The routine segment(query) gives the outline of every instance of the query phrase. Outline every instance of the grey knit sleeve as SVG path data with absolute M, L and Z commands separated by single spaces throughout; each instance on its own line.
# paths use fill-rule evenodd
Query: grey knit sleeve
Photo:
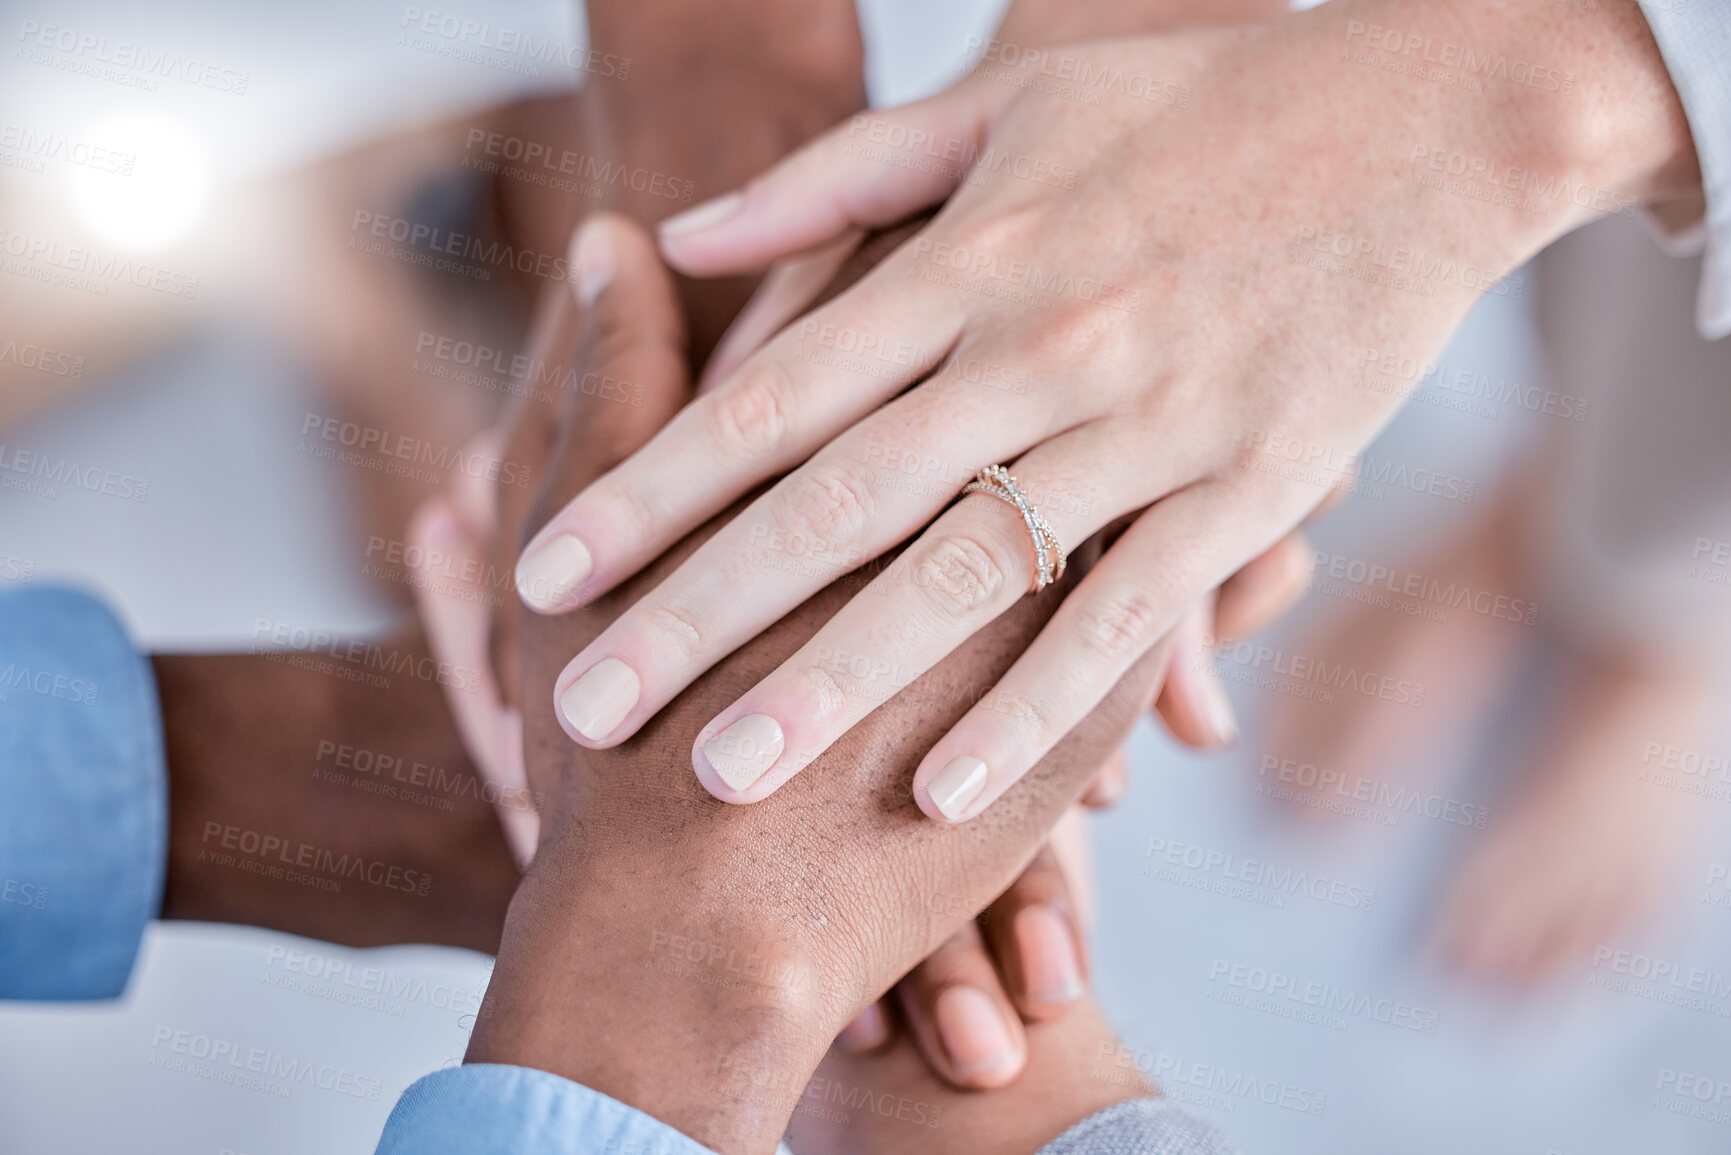
M 1088 1117 L 1042 1148 L 1037 1155 L 1238 1155 L 1237 1149 L 1217 1128 L 1161 1097 L 1123 1101 Z

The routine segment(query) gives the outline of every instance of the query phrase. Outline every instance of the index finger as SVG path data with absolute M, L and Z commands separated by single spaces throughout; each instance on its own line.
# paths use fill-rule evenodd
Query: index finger
M 782 332 L 726 382 L 689 404 L 643 448 L 580 492 L 528 544 L 517 569 L 528 606 L 542 613 L 563 613 L 614 587 L 759 483 L 794 467 L 943 361 L 963 322 L 953 303 L 945 308 L 938 293 L 906 277 L 893 257 L 851 289 Z

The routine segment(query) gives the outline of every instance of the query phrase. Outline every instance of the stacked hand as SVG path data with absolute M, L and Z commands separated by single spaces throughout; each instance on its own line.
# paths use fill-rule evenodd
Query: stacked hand
M 1603 141 L 1581 142 L 1572 113 L 1535 116 L 1530 93 L 1497 90 L 1481 101 L 1367 100 L 1384 120 L 1329 152 L 1319 76 L 1331 37 L 1362 32 L 1364 16 L 1428 18 L 1414 9 L 1365 5 L 1337 21 L 1313 15 L 1257 32 L 1205 33 L 1073 50 L 1079 69 L 1164 110 L 1012 96 L 990 73 L 882 122 L 857 119 L 753 186 L 664 230 L 667 254 L 690 272 L 747 269 L 799 249 L 724 347 L 700 397 L 647 389 L 671 424 L 614 415 L 600 422 L 627 432 L 575 453 L 573 413 L 544 416 L 532 444 L 557 447 L 539 515 L 577 494 L 532 540 L 516 572 L 523 599 L 553 614 L 583 606 L 580 652 L 555 682 L 559 725 L 583 746 L 640 753 L 644 736 L 663 743 L 706 686 L 748 691 L 698 733 L 692 759 L 705 788 L 729 802 L 762 800 L 836 741 L 879 731 L 952 654 L 978 647 L 978 627 L 1030 621 L 1020 602 L 1041 544 L 1073 551 L 1104 528 L 1111 548 L 1006 677 L 926 756 L 913 792 L 922 809 L 954 820 L 976 815 L 1052 748 L 1128 670 L 1169 661 L 1172 626 L 1199 642 L 1216 607 L 1207 590 L 1248 560 L 1217 608 L 1225 625 L 1238 605 L 1276 607 L 1303 554 L 1296 545 L 1259 552 L 1351 475 L 1355 450 L 1388 415 L 1392 400 L 1342 385 L 1365 349 L 1423 354 L 1520 257 L 1581 217 L 1572 204 L 1495 222 L 1383 174 L 1391 131 L 1437 131 L 1487 147 L 1544 144 L 1570 177 L 1654 195 L 1678 184 L 1675 102 L 1650 101 L 1651 132 L 1609 162 Z M 898 138 L 1014 162 L 1007 172 L 1065 172 L 1066 198 L 1039 180 L 969 179 L 934 221 L 858 284 L 750 351 L 809 302 L 864 233 L 951 193 L 962 169 L 881 163 Z M 628 235 L 601 225 L 584 234 L 592 365 L 636 357 L 682 369 L 676 325 L 656 329 L 657 309 L 629 311 L 631 326 L 598 324 L 634 277 Z M 880 555 L 943 509 L 976 468 L 1026 452 L 1011 463 L 1051 529 L 1044 543 L 983 497 L 961 501 L 773 672 L 760 659 L 858 583 L 836 577 Z M 618 802 L 581 773 L 547 782 L 556 814 L 536 864 L 619 855 L 596 811 Z M 1212 742 L 1231 736 L 1203 679 L 1183 701 L 1184 663 L 1163 706 L 1178 730 Z M 1220 205 L 1184 181 L 1223 134 L 1243 153 L 1228 158 L 1245 195 Z M 1542 21 L 1494 20 L 1465 2 L 1438 15 L 1441 32 L 1543 38 Z M 1417 235 L 1438 245 L 1432 285 L 1379 273 L 1383 232 L 1408 264 Z M 1280 103 L 1297 131 L 1254 146 L 1224 130 L 1262 121 Z M 530 677 L 529 766 L 558 762 Z M 969 1077 L 940 1025 L 922 1032 L 917 1004 L 909 1019 L 960 1082 Z M 1018 1002 L 1033 990 L 1015 947 L 997 952 Z M 1589 76 L 1592 93 L 1615 86 L 1626 57 L 1613 54 Z M 732 504 L 746 511 L 698 545 L 691 532 Z M 1037 285 L 1051 315 L 1028 327 L 1029 295 L 1002 289 Z M 1511 109 L 1534 139 L 1490 141 Z M 742 919 L 727 926 L 793 951 L 795 942 Z M 1188 438 L 1145 460 L 1182 413 Z M 532 671 L 555 631 L 536 630 L 524 658 Z M 713 819 L 797 841 L 806 830 Z M 598 479 L 599 468 L 654 433 L 650 446 Z M 1355 84 L 1373 94 L 1393 81 L 1369 66 Z M 1294 444 L 1304 465 L 1296 482 L 1277 457 Z M 1124 320 L 1150 299 L 1162 306 L 1146 326 Z M 1013 793 L 1017 814 L 1043 803 L 1039 790 Z M 1315 259 L 1345 235 L 1350 262 Z M 1119 215 L 1102 231 L 1087 210 L 1112 204 Z M 1150 200 L 1123 195 L 1137 181 L 1167 194 Z M 1368 163 L 1315 163 L 1363 147 Z M 1046 265 L 1055 243 L 1082 271 Z M 1188 125 L 1171 108 L 1207 96 Z M 544 990 L 547 976 L 531 965 L 523 989 Z M 843 968 L 870 990 L 876 969 Z M 549 1061 L 575 1061 L 545 1038 Z M 818 997 L 830 1016 L 849 999 Z M 849 1034 L 872 1039 L 869 1018 Z
M 562 486 L 570 492 L 644 443 L 690 397 L 678 306 L 664 271 L 643 233 L 615 217 L 597 217 L 574 241 L 573 259 L 578 268 L 607 271 L 603 279 L 548 297 L 535 329 L 532 356 L 558 368 L 561 378 L 626 382 L 629 404 L 580 393 L 557 403 L 528 401 L 493 439 L 496 455 L 549 480 L 543 503 Z M 844 1049 L 870 1049 L 881 1044 L 899 1018 L 934 1068 L 956 1086 L 992 1087 L 1016 1078 L 1028 1055 L 1022 1023 L 1049 1020 L 1081 997 L 1088 972 L 1082 925 L 1087 891 L 1073 893 L 1059 862 L 1076 863 L 1079 827 L 1070 822 L 975 926 L 950 897 L 935 902 L 956 924 L 949 940 L 897 987 L 896 1007 L 871 1008 L 841 1035 Z M 511 606 L 491 598 L 484 579 L 466 591 L 448 581 L 423 585 L 422 609 L 437 652 L 454 666 L 499 670 L 482 678 L 481 693 L 451 694 L 452 705 L 480 764 L 513 790 L 528 786 L 537 797 L 556 798 L 564 787 L 534 760 L 524 781 L 517 670 L 524 630 Z M 412 537 L 445 573 L 507 573 L 513 544 L 534 516 L 523 490 L 507 487 L 497 491 L 459 491 L 455 504 L 432 503 L 419 514 Z M 1288 602 L 1302 583 L 1302 546 L 1294 540 L 1227 584 L 1219 596 L 1221 628 L 1250 628 Z M 1176 733 L 1208 735 L 1190 685 L 1208 689 L 1193 655 L 1172 662 L 1172 680 L 1160 701 Z M 1084 801 L 1098 806 L 1116 800 L 1124 788 L 1122 761 L 1114 757 L 1086 792 Z M 534 853 L 536 815 L 520 810 L 504 810 L 524 862 Z M 846 265 L 830 293 L 858 278 L 894 238 L 869 243 Z
M 701 276 L 741 270 L 893 222 L 948 197 L 938 216 L 852 289 L 784 329 L 685 409 L 642 450 L 580 492 L 529 544 L 517 572 L 525 598 L 542 613 L 564 613 L 618 587 L 700 524 L 752 494 L 738 515 L 575 654 L 554 687 L 563 728 L 577 744 L 600 750 L 625 741 L 715 664 L 820 590 L 912 537 L 912 545 L 794 654 L 705 721 L 690 753 L 699 780 L 724 801 L 757 802 L 781 787 L 877 707 L 1022 599 L 1036 576 L 1036 553 L 1021 515 L 986 494 L 954 499 L 982 467 L 1005 462 L 1066 551 L 1131 520 L 1025 653 L 923 757 L 912 796 L 932 818 L 967 820 L 999 799 L 1213 588 L 1287 532 L 1352 473 L 1360 449 L 1396 409 L 1397 397 L 1354 384 L 1367 353 L 1428 361 L 1473 301 L 1544 243 L 1591 213 L 1565 196 L 1535 212 L 1445 195 L 1403 176 L 1417 140 L 1557 174 L 1561 184 L 1651 198 L 1687 187 L 1692 153 L 1674 95 L 1651 84 L 1656 55 L 1636 10 L 1602 13 L 1592 36 L 1557 37 L 1549 7 L 1512 0 L 1351 0 L 1247 29 L 1207 30 L 1057 49 L 1064 75 L 1088 77 L 1070 97 L 1028 89 L 1002 60 L 932 101 L 848 122 L 746 188 L 664 225 L 661 247 L 677 268 Z M 1374 50 L 1390 30 L 1568 69 L 1570 97 L 1495 77 L 1473 93 L 1381 66 Z
M 806 781 L 764 808 L 722 808 L 679 768 L 681 750 L 718 695 L 761 673 L 794 649 L 850 591 L 842 584 L 734 655 L 629 743 L 603 753 L 572 747 L 543 706 L 566 648 L 599 631 L 618 607 L 610 600 L 518 632 L 529 784 L 546 801 L 539 847 L 514 905 L 469 1059 L 518 1063 L 564 1074 L 630 1102 L 722 1150 L 770 1146 L 831 1040 L 858 1012 L 959 930 L 974 936 L 973 917 L 1016 879 L 1150 692 L 1161 662 L 1151 659 L 1104 711 L 1046 763 L 1018 796 L 1022 812 L 958 832 L 932 827 L 906 804 L 905 786 L 918 753 L 970 700 L 967 688 L 1000 669 L 1039 625 L 1043 605 L 1029 601 L 928 679 L 906 689 Z M 643 387 L 643 407 L 577 397 L 546 442 L 544 508 L 553 508 L 650 433 L 680 399 L 686 378 L 672 293 L 647 237 L 616 218 L 598 218 L 576 242 L 612 276 L 591 291 L 577 373 L 603 372 Z M 912 1026 L 962 1079 L 996 1075 L 1007 1061 L 1019 1068 L 1027 1043 L 1005 1033 L 980 1056 L 965 1053 L 982 1008 L 1004 1024 L 1020 1001 L 1004 987 L 975 946 L 940 955 L 930 975 L 931 1018 Z M 1043 859 L 1016 901 L 987 924 L 1011 939 L 1031 908 L 1078 951 L 1054 867 Z M 1080 961 L 1056 978 L 1006 965 L 1010 989 L 1072 1000 L 1080 995 Z M 722 1057 L 722 1067 L 667 1070 L 669 1053 Z M 1084 1113 L 1136 1091 L 1103 1084 L 1078 1108 Z M 668 569 L 701 543 L 697 534 L 656 564 Z
M 549 296 L 535 330 L 533 355 L 576 379 L 602 378 L 631 383 L 629 405 L 578 394 L 557 405 L 528 402 L 514 414 L 509 428 L 492 436 L 499 455 L 559 484 L 561 477 L 585 479 L 640 446 L 689 395 L 678 304 L 647 236 L 618 217 L 597 217 L 582 231 L 572 248 L 579 268 L 611 270 L 605 285 Z M 1087 964 L 1078 913 L 1056 855 L 1045 849 L 976 926 L 955 895 L 935 900 L 937 911 L 957 928 L 951 939 L 898 988 L 901 1014 L 935 1069 L 959 1086 L 996 1086 L 1018 1075 L 1027 1055 L 1021 1022 L 1049 1018 L 1082 996 Z M 532 761 L 525 779 L 517 698 L 523 633 L 517 612 L 494 599 L 490 615 L 484 578 L 466 590 L 449 581 L 422 585 L 421 607 L 437 650 L 451 665 L 486 669 L 478 693 L 450 694 L 451 706 L 482 765 L 497 779 L 546 799 L 565 790 L 548 760 Z M 499 526 L 522 526 L 530 520 L 529 499 L 510 486 L 496 491 L 458 490 L 455 503 L 431 502 L 417 517 L 411 537 L 443 573 L 500 573 L 521 535 Z M 872 1007 L 843 1034 L 842 1046 L 858 1051 L 882 1046 L 897 1019 L 894 1009 Z M 520 809 L 501 809 L 525 863 L 533 854 L 540 816 Z M 1091 792 L 1102 798 L 1122 788 L 1116 777 Z M 870 251 L 845 275 L 857 277 Z

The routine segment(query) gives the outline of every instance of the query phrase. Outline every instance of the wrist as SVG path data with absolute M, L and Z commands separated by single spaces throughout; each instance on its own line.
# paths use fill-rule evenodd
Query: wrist
M 847 0 L 756 0 L 749 6 L 718 5 L 706 0 L 595 0 L 586 9 L 593 48 L 629 62 L 621 76 L 628 84 L 648 79 L 651 87 L 665 82 L 687 87 L 730 66 L 728 54 L 715 51 L 718 44 L 737 44 L 744 50 L 736 56 L 738 72 L 751 77 L 750 87 L 783 89 L 787 82 L 807 85 L 817 92 L 835 88 L 839 77 L 861 77 L 863 48 L 853 4 Z
M 1538 0 L 1347 0 L 1334 19 L 1346 22 L 1349 57 L 1403 73 L 1414 91 L 1426 90 L 1445 144 L 1465 154 L 1464 165 L 1504 166 L 1526 198 L 1541 244 L 1600 215 L 1685 194 L 1700 184 L 1693 143 L 1681 105 L 1640 6 L 1634 2 L 1573 6 Z M 1537 202 L 1553 211 L 1532 211 Z
M 731 916 L 696 904 L 670 910 L 665 896 L 678 891 L 655 869 L 612 870 L 581 859 L 568 841 L 545 843 L 512 903 L 495 970 L 465 1059 L 469 1062 L 504 1063 L 549 1071 L 629 1104 L 719 1152 L 772 1152 L 837 1027 L 818 967 Z
M 169 845 L 162 918 L 245 923 L 357 946 L 426 941 L 493 951 L 517 874 L 492 807 L 462 752 L 437 684 L 397 675 L 388 687 L 370 686 L 261 655 L 155 657 L 169 779 Z M 400 654 L 424 653 L 413 638 L 401 640 Z
M 169 846 L 161 918 L 239 923 L 288 929 L 317 918 L 317 904 L 307 901 L 313 896 L 267 886 L 269 864 L 259 863 L 263 837 L 283 838 L 277 827 L 296 825 L 281 793 L 287 777 L 270 772 L 264 758 L 250 755 L 236 740 L 253 732 L 258 704 L 268 700 L 279 724 L 291 733 L 330 734 L 338 714 L 337 689 L 331 680 L 301 676 L 289 667 L 254 656 L 157 655 L 153 658 L 162 722 L 169 787 Z M 264 810 L 253 801 L 270 797 L 271 829 L 263 829 Z M 239 844 L 242 834 L 256 834 L 242 851 Z

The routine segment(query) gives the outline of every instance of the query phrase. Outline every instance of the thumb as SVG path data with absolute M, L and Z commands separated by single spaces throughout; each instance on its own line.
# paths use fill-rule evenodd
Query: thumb
M 860 113 L 793 153 L 741 190 L 718 197 L 663 222 L 658 230 L 662 251 L 671 265 L 690 276 L 711 276 L 760 270 L 775 260 L 836 239 L 852 229 L 868 230 L 894 224 L 918 210 L 942 202 L 965 180 L 984 141 L 991 118 L 1015 90 L 965 80 L 937 96 L 893 110 Z
M 649 234 L 634 220 L 610 213 L 591 216 L 577 232 L 572 248 L 583 270 L 576 290 L 585 310 L 583 333 L 574 366 L 566 381 L 569 399 L 554 460 L 548 463 L 548 483 L 561 505 L 592 480 L 646 444 L 691 397 L 686 321 L 674 281 Z
M 560 533 L 558 520 L 547 520 L 592 482 L 644 445 L 691 397 L 686 351 L 686 327 L 673 281 L 649 235 L 638 224 L 616 214 L 596 214 L 583 223 L 572 245 L 579 268 L 578 297 L 586 309 L 581 344 L 562 385 L 568 395 L 557 440 L 547 461 L 526 528 L 539 531 L 523 547 L 526 558 Z M 518 590 L 530 606 L 547 613 L 570 607 L 573 590 L 540 584 L 536 567 L 518 564 Z

